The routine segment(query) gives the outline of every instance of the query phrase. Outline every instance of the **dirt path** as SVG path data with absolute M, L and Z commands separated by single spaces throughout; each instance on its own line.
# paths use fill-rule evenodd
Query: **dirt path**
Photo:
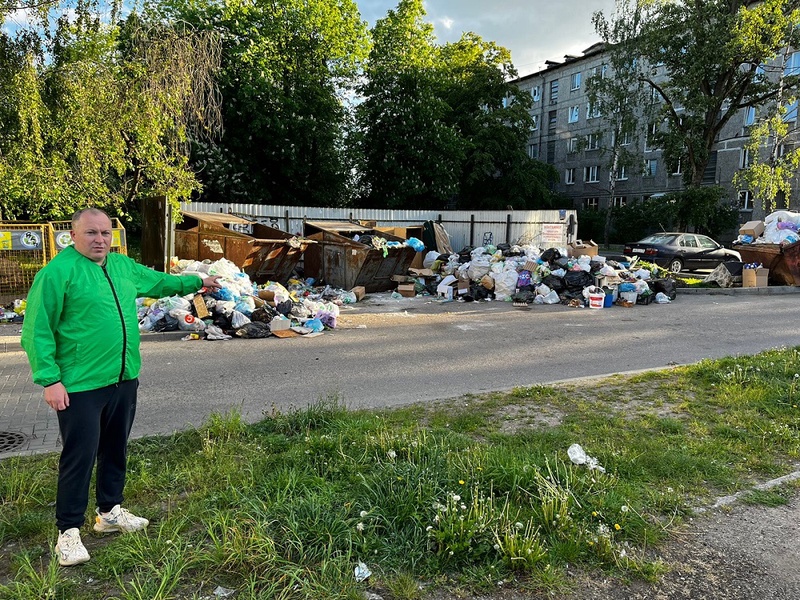
M 678 531 L 669 542 L 659 547 L 654 555 L 663 558 L 670 571 L 656 584 L 620 581 L 601 573 L 573 574 L 570 592 L 565 594 L 525 594 L 502 590 L 492 595 L 471 597 L 470 600 L 626 600 L 800 600 L 800 493 L 789 504 L 777 507 L 754 506 L 738 503 L 725 508 L 707 512 L 695 518 Z M 438 595 L 435 600 L 455 600 L 464 596 Z

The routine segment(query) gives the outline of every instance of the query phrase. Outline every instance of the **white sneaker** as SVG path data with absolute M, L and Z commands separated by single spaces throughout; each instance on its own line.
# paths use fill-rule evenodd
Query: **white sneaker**
M 143 529 L 148 526 L 149 522 L 146 518 L 139 517 L 133 514 L 119 505 L 115 505 L 109 513 L 102 514 L 96 509 L 97 514 L 93 528 L 97 532 L 101 533 L 120 532 L 128 533 Z
M 58 554 L 60 566 L 72 566 L 90 561 L 90 555 L 82 542 L 78 528 L 71 528 L 59 534 L 55 548 L 55 552 Z

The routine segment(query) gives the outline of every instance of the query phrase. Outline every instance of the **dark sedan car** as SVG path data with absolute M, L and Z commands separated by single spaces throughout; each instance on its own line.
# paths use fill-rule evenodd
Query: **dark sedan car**
M 638 242 L 625 244 L 624 251 L 625 256 L 638 257 L 642 260 L 654 263 L 671 271 L 677 273 L 683 270 L 713 269 L 721 263 L 731 261 L 741 261 L 740 253 L 726 248 L 707 236 L 693 233 L 667 232 L 654 234 L 646 237 Z

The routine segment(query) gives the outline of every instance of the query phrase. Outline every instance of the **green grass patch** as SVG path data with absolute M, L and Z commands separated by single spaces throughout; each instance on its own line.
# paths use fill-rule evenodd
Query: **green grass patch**
M 745 491 L 744 501 L 772 506 L 787 502 L 796 486 L 757 491 L 755 484 L 794 471 L 800 450 L 800 412 L 797 386 L 800 379 L 799 349 L 776 349 L 751 357 L 734 357 L 624 378 L 618 376 L 589 385 L 538 386 L 382 411 L 349 411 L 334 397 L 288 413 L 271 412 L 258 423 L 246 424 L 237 413 L 212 416 L 203 427 L 165 437 L 131 442 L 126 506 L 152 520 L 145 534 L 99 537 L 84 527 L 84 538 L 93 560 L 79 568 L 59 569 L 50 552 L 55 540 L 51 502 L 55 496 L 57 457 L 53 455 L 0 460 L 0 599 L 160 599 L 209 597 L 217 586 L 236 590 L 236 598 L 358 598 L 368 588 L 391 598 L 423 599 L 436 588 L 475 594 L 502 587 L 556 593 L 568 586 L 567 568 L 599 569 L 622 578 L 657 580 L 665 567 L 644 551 L 663 540 L 696 507 L 709 504 L 718 496 Z M 566 450 L 576 442 L 604 468 L 595 470 L 572 464 Z M 373 574 L 358 582 L 353 569 L 362 562 Z

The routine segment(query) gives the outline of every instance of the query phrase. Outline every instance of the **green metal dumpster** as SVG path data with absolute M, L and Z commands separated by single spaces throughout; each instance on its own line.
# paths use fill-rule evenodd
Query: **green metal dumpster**
M 385 256 L 383 249 L 376 247 L 371 243 L 363 243 L 354 239 L 355 235 L 360 240 L 382 238 L 388 241 L 403 243 L 406 239 L 359 224 L 348 222 L 332 222 L 314 221 L 304 223 L 304 234 L 308 239 L 318 243 L 309 246 L 304 255 L 304 274 L 333 286 L 348 290 L 362 285 L 367 293 L 386 291 L 394 288 L 396 284 L 391 277 L 395 275 L 406 274 L 416 254 L 413 248 L 407 246 L 387 247 Z

